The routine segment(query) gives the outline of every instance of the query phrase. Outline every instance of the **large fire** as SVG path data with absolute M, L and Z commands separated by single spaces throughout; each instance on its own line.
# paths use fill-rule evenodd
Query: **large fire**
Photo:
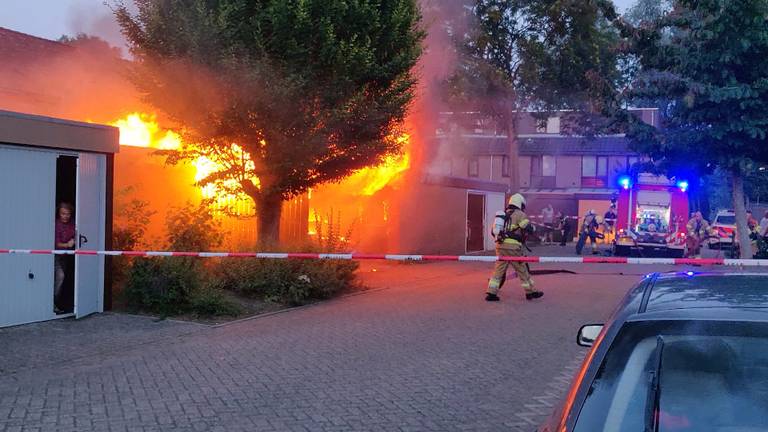
M 182 145 L 181 137 L 171 130 L 161 131 L 155 116 L 139 113 L 132 113 L 112 123 L 120 129 L 120 145 L 153 148 L 161 150 L 173 150 L 180 149 Z M 403 151 L 400 155 L 388 156 L 380 166 L 366 168 L 356 172 L 345 180 L 343 184 L 360 195 L 370 196 L 381 190 L 410 167 L 409 146 L 411 137 L 405 133 L 396 138 Z M 204 157 L 199 157 L 193 164 L 196 169 L 195 182 L 200 181 L 218 169 L 216 162 Z M 209 199 L 215 197 L 216 192 L 213 184 L 202 188 L 202 197 Z M 233 144 L 235 151 L 244 151 Z
M 161 131 L 155 116 L 139 113 L 133 113 L 112 123 L 112 125 L 118 127 L 120 131 L 120 145 L 150 148 L 161 150 L 179 150 L 182 146 L 181 136 L 171 130 Z M 218 165 L 207 157 L 199 157 L 193 162 L 196 172 L 194 180 L 198 183 L 212 173 L 218 170 Z M 222 205 L 226 202 L 230 203 L 238 197 L 223 196 L 217 197 L 215 186 L 211 184 L 201 188 L 201 194 L 204 199 L 211 199 L 216 198 Z M 234 145 L 235 151 L 243 152 L 238 146 Z
M 305 198 L 296 198 L 307 204 L 309 222 L 306 233 L 312 236 L 317 234 L 316 227 L 326 232 L 330 229 L 347 231 L 354 228 L 356 238 L 364 235 L 366 230 L 374 230 L 387 222 L 389 211 L 389 202 L 379 193 L 398 179 L 410 168 L 410 136 L 404 133 L 395 138 L 403 151 L 399 154 L 386 157 L 381 165 L 362 169 L 354 173 L 339 184 L 322 185 L 315 191 L 310 191 Z M 164 150 L 177 150 L 183 147 L 182 139 L 177 133 L 160 127 L 155 116 L 141 113 L 132 113 L 112 123 L 120 129 L 120 145 Z M 211 184 L 201 188 L 185 189 L 199 192 L 198 197 L 211 202 L 215 210 L 225 210 L 226 214 L 247 217 L 254 215 L 254 204 L 248 197 L 235 196 L 219 190 Z M 194 175 L 194 182 L 199 182 L 219 169 L 219 164 L 207 158 L 200 157 L 186 165 Z M 229 218 L 225 223 L 229 231 L 245 233 L 248 222 L 244 219 L 238 222 Z M 248 154 L 234 143 L 232 149 L 235 154 L 241 151 L 243 160 L 249 160 Z M 187 184 L 192 185 L 192 177 L 186 177 Z M 237 189 L 225 184 L 229 190 Z
M 344 183 L 350 186 L 359 186 L 354 190 L 359 190 L 362 195 L 371 196 L 382 189 L 396 179 L 405 171 L 410 167 L 410 158 L 409 154 L 410 136 L 406 133 L 404 133 L 396 138 L 397 142 L 403 150 L 402 154 L 386 157 L 384 163 L 378 166 L 366 168 L 357 172 L 346 179 Z

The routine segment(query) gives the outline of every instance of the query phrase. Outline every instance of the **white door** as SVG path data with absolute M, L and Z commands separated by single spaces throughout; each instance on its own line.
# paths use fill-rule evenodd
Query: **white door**
M 506 206 L 505 203 L 505 194 L 501 193 L 486 193 L 486 198 L 485 202 L 486 208 L 485 212 L 486 218 L 486 229 L 484 230 L 485 240 L 485 250 L 495 250 L 495 238 L 490 234 L 493 227 L 496 212 L 504 210 Z
M 56 157 L 53 153 L 0 146 L 0 249 L 36 249 L 51 250 L 54 245 L 56 165 Z M 55 316 L 53 312 L 54 263 L 52 255 L 22 254 L 18 255 L 0 254 L 0 327 L 22 324 L 51 319 Z
M 81 153 L 78 160 L 76 200 L 76 226 L 77 230 L 76 247 L 80 250 L 103 250 L 104 246 L 105 206 L 105 178 L 106 160 L 104 155 Z M 75 292 L 75 309 L 76 317 L 80 318 L 103 310 L 104 266 L 104 257 L 99 255 L 77 255 L 75 259 L 75 275 L 76 279 Z

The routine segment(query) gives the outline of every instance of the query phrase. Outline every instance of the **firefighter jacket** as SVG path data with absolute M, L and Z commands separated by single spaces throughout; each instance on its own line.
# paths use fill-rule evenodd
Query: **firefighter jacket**
M 581 228 L 582 232 L 589 233 L 596 231 L 599 226 L 598 219 L 597 221 L 597 216 L 592 214 L 587 214 L 584 219 Z
M 499 238 L 501 244 L 521 246 L 524 244 L 526 235 L 534 231 L 534 228 L 527 216 L 521 209 L 515 209 L 514 210 L 506 212 L 502 220 L 497 216 L 497 222 L 503 222 L 503 229 L 496 229 L 495 231 L 500 233 Z
M 695 218 L 689 220 L 686 226 L 688 236 L 693 237 L 698 239 L 702 239 L 708 236 L 710 229 L 708 222 L 704 219 L 698 220 Z

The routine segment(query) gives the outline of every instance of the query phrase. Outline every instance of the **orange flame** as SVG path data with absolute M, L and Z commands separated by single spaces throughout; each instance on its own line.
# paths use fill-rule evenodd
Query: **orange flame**
M 177 150 L 182 148 L 182 140 L 178 134 L 170 130 L 161 131 L 156 120 L 156 116 L 135 112 L 110 124 L 120 129 L 120 145 L 150 148 L 161 150 Z M 219 169 L 217 163 L 206 157 L 201 156 L 192 163 L 196 170 L 194 181 L 198 182 Z M 217 198 L 217 201 L 222 200 L 221 204 L 236 197 L 217 197 L 215 186 L 211 184 L 201 188 L 201 194 L 204 199 Z M 233 144 L 234 150 L 242 153 L 247 160 L 248 156 L 239 146 Z
M 110 124 L 119 128 L 120 132 L 120 145 L 151 148 L 162 150 L 175 150 L 181 148 L 181 139 L 179 135 L 172 131 L 166 131 L 165 134 L 161 134 L 155 116 L 138 113 L 132 113 Z
M 405 133 L 396 138 L 397 143 L 404 149 L 403 154 L 386 157 L 383 163 L 378 166 L 365 168 L 348 177 L 342 184 L 350 187 L 354 190 L 358 190 L 360 195 L 370 196 L 381 190 L 393 181 L 399 177 L 402 173 L 410 168 L 410 156 L 408 152 L 410 143 L 410 135 Z

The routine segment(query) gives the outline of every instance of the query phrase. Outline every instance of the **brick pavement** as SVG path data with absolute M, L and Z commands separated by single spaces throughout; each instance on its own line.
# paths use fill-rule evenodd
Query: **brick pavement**
M 553 403 L 582 351 L 572 342 L 579 324 L 603 319 L 636 276 L 540 275 L 538 282 L 547 292 L 543 302 L 526 303 L 514 282 L 502 292 L 503 302 L 491 305 L 482 300 L 483 287 L 491 268 L 486 264 L 447 263 L 403 265 L 368 263 L 362 271 L 370 286 L 388 288 L 267 317 L 216 327 L 170 322 L 156 323 L 141 317 L 106 315 L 78 322 L 64 321 L 0 330 L 0 345 L 4 346 L 0 362 L 0 431 L 52 430 L 67 431 L 457 431 L 531 430 Z

